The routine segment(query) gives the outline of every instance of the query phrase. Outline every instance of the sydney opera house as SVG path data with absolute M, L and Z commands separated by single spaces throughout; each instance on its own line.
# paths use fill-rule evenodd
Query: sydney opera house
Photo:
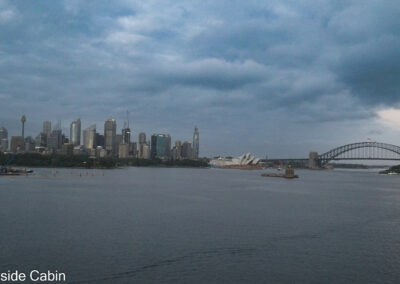
M 236 158 L 225 158 L 221 157 L 214 159 L 210 161 L 210 166 L 215 167 L 237 168 L 244 168 L 259 167 L 259 165 L 260 159 L 249 153 L 248 153 Z

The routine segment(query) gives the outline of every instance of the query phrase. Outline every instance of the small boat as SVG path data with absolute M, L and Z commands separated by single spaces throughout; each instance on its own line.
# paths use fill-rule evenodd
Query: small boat
M 10 167 L 4 168 L 6 167 L 4 167 L 0 169 L 0 176 L 13 176 L 26 175 L 34 172 L 30 169 L 14 169 Z

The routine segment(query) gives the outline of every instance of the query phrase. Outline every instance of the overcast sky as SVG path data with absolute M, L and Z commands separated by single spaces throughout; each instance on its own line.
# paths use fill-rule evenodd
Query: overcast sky
M 238 155 L 244 152 L 251 152 L 263 157 L 306 157 L 311 150 L 325 152 L 336 146 L 368 139 L 400 145 L 400 6 L 398 1 L 349 1 L 299 0 L 255 1 L 216 0 L 154 1 L 80 1 L 76 0 L 60 1 L 10 1 L 0 0 L 0 126 L 5 126 L 11 135 L 17 135 L 20 130 L 19 118 L 23 114 L 27 115 L 26 134 L 35 136 L 40 131 L 42 120 L 61 121 L 67 135 L 70 122 L 80 117 L 84 128 L 96 122 L 99 133 L 103 131 L 104 120 L 113 117 L 117 119 L 118 129 L 122 128 L 126 110 L 130 111 L 131 126 L 136 141 L 138 132 L 171 134 L 173 140 L 191 140 L 194 126 L 198 125 L 200 133 L 200 155 Z

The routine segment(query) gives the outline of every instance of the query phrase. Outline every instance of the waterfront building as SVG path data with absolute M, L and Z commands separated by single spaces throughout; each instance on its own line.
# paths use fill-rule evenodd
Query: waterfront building
M 79 119 L 77 120 L 72 122 L 70 126 L 70 143 L 74 145 L 72 146 L 77 146 L 81 144 L 81 120 Z
M 49 150 L 49 151 L 54 152 L 58 151 L 60 149 L 63 142 L 62 133 L 61 129 L 57 129 L 53 130 L 47 139 L 47 146 Z
M 197 127 L 196 126 L 194 131 L 193 138 L 193 157 L 194 159 L 198 159 L 199 155 L 199 132 Z
M 182 144 L 181 151 L 181 157 L 187 159 L 192 159 L 193 157 L 193 152 L 192 143 L 186 141 Z
M 48 136 L 50 136 L 51 132 L 51 122 L 49 121 L 44 121 L 43 124 L 43 130 L 42 132 L 46 134 Z
M 255 157 L 255 156 L 250 153 L 247 153 L 247 154 L 240 155 L 242 156 L 236 158 L 228 157 L 225 158 L 221 157 L 216 158 L 210 161 L 210 165 L 214 167 L 228 167 L 232 166 L 236 167 L 243 166 L 243 167 L 248 166 L 255 166 L 259 165 L 260 161 L 260 159 Z
M 96 140 L 95 142 L 96 136 L 96 125 L 94 124 L 83 130 L 83 145 L 85 149 L 94 149 L 96 146 Z
M 167 159 L 170 157 L 171 139 L 170 135 L 166 134 L 153 134 L 151 137 L 151 157 L 152 159 L 156 158 Z
M 116 127 L 117 129 L 116 120 L 114 119 L 109 119 L 105 121 L 104 128 L 104 136 L 105 144 L 104 142 L 106 152 L 108 156 L 115 156 L 117 153 L 117 144 L 118 146 L 116 139 Z
M 10 151 L 14 153 L 19 152 L 23 149 L 24 148 L 22 148 L 24 144 L 24 140 L 22 136 L 12 136 L 11 139 Z

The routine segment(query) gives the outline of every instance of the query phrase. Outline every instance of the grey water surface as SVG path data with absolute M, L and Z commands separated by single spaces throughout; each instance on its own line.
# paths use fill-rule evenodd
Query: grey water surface
M 114 170 L 57 169 L 35 169 L 35 175 L 18 177 L 0 177 L 0 272 L 15 270 L 28 272 L 33 269 L 66 272 L 68 283 L 400 283 L 400 176 L 379 175 L 376 171 L 356 170 L 295 171 L 301 177 L 296 180 L 261 177 L 262 171 L 249 171 L 214 169 L 150 168 L 127 168 Z

